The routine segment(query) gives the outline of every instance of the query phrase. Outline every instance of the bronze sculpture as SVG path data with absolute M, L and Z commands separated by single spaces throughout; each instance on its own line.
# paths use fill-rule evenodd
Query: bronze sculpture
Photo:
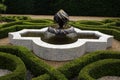
M 48 27 L 48 29 L 44 34 L 43 38 L 40 38 L 44 41 L 52 44 L 67 44 L 72 43 L 78 40 L 77 34 L 72 26 L 68 25 L 67 22 L 69 21 L 69 17 L 67 13 L 63 10 L 62 9 L 58 11 L 54 16 L 54 20 L 55 24 L 56 24 L 58 25 Z
M 63 29 L 63 26 L 69 21 L 69 17 L 67 13 L 63 10 L 62 9 L 58 11 L 54 16 L 54 21 L 59 24 L 59 29 Z

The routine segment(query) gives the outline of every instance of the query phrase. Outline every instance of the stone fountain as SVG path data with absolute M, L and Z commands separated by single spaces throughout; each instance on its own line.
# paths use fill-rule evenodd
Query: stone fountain
M 112 44 L 113 36 L 107 35 L 102 33 L 98 31 L 82 30 L 73 27 L 67 24 L 68 20 L 69 22 L 69 17 L 67 13 L 62 10 L 60 10 L 54 15 L 54 19 L 55 25 L 48 27 L 40 29 L 24 29 L 20 31 L 14 32 L 10 32 L 9 35 L 9 40 L 11 44 L 16 45 L 24 46 L 33 51 L 37 56 L 46 60 L 61 61 L 72 60 L 81 56 L 87 52 L 90 52 L 98 50 L 103 50 L 107 49 L 107 48 L 112 46 Z M 95 38 L 88 38 L 88 36 L 93 36 L 94 34 Z M 84 36 L 88 35 L 87 36 L 87 37 Z
M 46 42 L 48 43 L 55 44 L 67 44 L 72 43 L 78 40 L 76 31 L 74 29 L 72 26 L 67 25 L 67 23 L 69 20 L 69 16 L 66 14 L 68 13 L 66 13 L 62 10 L 61 10 L 57 12 L 54 17 L 54 20 L 57 25 L 49 27 L 48 26 L 48 30 L 44 33 L 44 35 L 41 39 Z

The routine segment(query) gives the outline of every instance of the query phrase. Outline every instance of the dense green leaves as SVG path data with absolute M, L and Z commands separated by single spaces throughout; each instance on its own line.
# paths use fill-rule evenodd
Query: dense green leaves
M 6 10 L 6 6 L 5 5 L 0 3 L 0 14 L 1 12 Z
M 18 58 L 19 56 L 24 63 L 27 69 L 31 71 L 32 73 L 36 78 L 33 78 L 33 80 L 50 80 L 48 79 L 55 80 L 67 80 L 65 76 L 60 72 L 52 67 L 48 65 L 42 60 L 36 56 L 30 51 L 26 48 L 25 47 L 15 46 L 0 46 L 0 52 L 11 53 L 9 54 L 16 55 Z M 17 79 L 9 79 L 12 80 L 17 80 Z M 48 73 L 45 75 L 43 74 Z M 18 80 L 21 80 L 19 78 Z M 48 74 L 50 75 L 47 75 Z
M 104 60 L 97 61 L 90 64 L 86 66 L 80 71 L 79 76 L 79 80 L 95 80 L 104 76 L 109 76 L 107 75 L 114 76 L 119 76 L 120 74 L 119 69 L 120 71 L 120 59 L 102 59 Z
M 33 9 L 33 0 L 5 0 L 5 5 L 6 3 L 7 8 L 6 12 L 10 14 L 13 13 L 17 14 L 21 14 L 32 13 Z
M 0 0 L 0 14 L 1 12 L 6 10 L 6 5 L 4 5 L 4 0 Z
M 102 63 L 101 64 L 97 63 L 97 61 L 100 61 L 105 59 L 120 59 L 120 52 L 115 52 L 115 51 L 96 51 L 96 52 L 93 52 L 80 57 L 80 58 L 78 58 L 66 64 L 63 66 L 62 67 L 58 68 L 59 71 L 61 71 L 68 79 L 74 78 L 74 77 L 78 76 L 79 72 L 81 72 L 79 76 L 82 74 L 83 74 L 82 76 L 84 76 L 83 78 L 80 78 L 80 80 L 95 80 L 92 78 L 92 79 L 91 78 L 88 78 L 88 79 L 83 79 L 86 78 L 84 75 L 87 75 L 86 72 L 83 74 L 84 71 L 81 72 L 81 70 L 83 70 L 83 68 L 89 66 L 89 64 L 92 64 L 92 63 L 96 62 L 97 65 L 96 66 L 98 65 L 98 66 L 101 66 L 105 68 L 104 70 L 102 68 L 101 71 L 105 71 L 105 69 L 107 69 L 108 67 L 105 67 L 106 65 L 102 66 L 102 64 L 106 64 L 105 61 L 102 61 Z M 116 66 L 116 67 L 114 66 L 114 69 L 115 71 L 114 72 L 113 74 L 110 75 L 115 75 L 115 73 L 117 72 L 118 66 Z M 91 66 L 89 67 L 90 69 L 95 69 L 94 71 L 97 70 L 99 68 L 95 69 L 95 67 L 94 66 L 91 67 Z M 108 64 L 112 64 L 112 63 L 110 63 L 110 61 L 109 60 L 107 60 Z M 118 65 L 120 66 L 120 60 L 119 61 Z M 95 74 L 93 73 L 93 75 L 96 75 L 97 74 L 97 72 Z M 120 75 L 120 73 L 116 74 L 117 75 L 119 74 Z M 99 76 L 102 77 L 102 75 L 101 76 L 98 74 Z M 86 70 L 89 69 L 88 68 Z M 103 73 L 101 72 L 101 74 Z M 99 71 L 98 72 L 99 73 Z M 98 64 L 99 64 L 99 65 Z M 112 66 L 112 65 L 111 65 Z M 120 69 L 120 68 L 119 68 Z M 116 69 L 116 70 L 115 70 Z M 88 72 L 89 73 L 89 72 Z M 109 72 L 108 72 L 109 73 Z M 98 77 L 97 78 L 98 78 Z M 96 80 L 96 79 L 95 79 Z
M 24 63 L 28 70 L 30 70 L 34 76 L 33 80 L 67 80 L 66 77 L 69 79 L 73 78 L 79 75 L 79 79 L 86 80 L 93 80 L 103 76 L 108 73 L 110 75 L 119 75 L 120 73 L 116 73 L 116 71 L 120 69 L 120 64 L 115 64 L 113 63 L 120 62 L 120 61 L 112 60 L 112 64 L 110 60 L 99 62 L 96 61 L 100 61 L 104 59 L 120 59 L 120 52 L 108 51 L 99 51 L 90 53 L 74 60 L 57 69 L 55 69 L 45 63 L 37 57 L 30 51 L 23 47 L 13 46 L 0 46 L 0 50 L 1 52 L 5 52 L 9 54 L 15 55 L 21 59 Z M 104 33 L 113 35 L 115 39 L 120 40 L 120 29 L 119 25 L 120 19 L 105 19 L 107 20 L 99 21 L 80 21 L 70 22 L 69 24 L 73 26 L 81 29 L 92 30 L 96 30 L 100 31 Z M 22 21 L 11 22 L 0 26 L 0 38 L 7 37 L 9 32 L 12 32 L 20 30 L 26 28 L 40 29 L 41 28 L 53 25 L 53 21 L 51 20 L 20 20 Z M 113 71 L 110 72 L 110 71 L 106 69 L 108 66 L 115 71 Z M 95 64 L 99 65 L 97 67 L 92 65 L 97 65 Z M 100 70 L 97 72 L 96 69 L 98 70 L 98 67 Z M 101 71 L 103 71 L 101 72 L 102 73 L 96 74 Z M 89 67 L 90 63 L 92 66 Z M 89 70 L 90 72 L 91 75 L 89 75 Z M 17 80 L 22 80 L 21 78 Z M 113 65 L 114 65 L 114 67 L 110 66 Z M 81 73 L 84 73 L 82 76 Z M 2 60 L 0 60 L 1 62 L 2 64 Z M 8 63 L 11 63 L 11 61 L 9 60 L 10 62 Z M 19 76 L 23 76 L 25 75 L 21 75 Z M 14 69 L 9 69 L 11 70 L 13 70 Z M 102 72 L 104 71 L 106 71 L 103 73 Z M 2 59 L 1 56 L 0 59 Z M 112 72 L 114 73 L 112 74 L 111 72 Z M 87 73 L 88 75 L 85 74 Z M 117 65 L 117 67 L 115 66 Z M 13 66 L 12 68 L 14 68 Z M 8 69 L 10 68 L 6 68 Z M 87 68 L 87 72 L 86 70 Z M 13 78 L 12 80 L 14 80 Z M 18 79 L 18 76 L 17 77 Z
M 0 19 L 0 21 L 5 22 L 10 22 L 23 20 L 31 20 L 31 18 L 27 16 L 1 16 Z
M 22 60 L 14 55 L 10 55 L 12 54 L 0 52 L 0 69 L 6 69 L 12 71 L 12 72 L 7 75 L 3 76 L 0 77 L 0 80 L 25 80 L 26 78 L 26 68 Z
M 24 14 L 50 14 L 48 15 L 53 14 L 55 14 L 58 10 L 63 9 L 70 15 L 74 15 L 89 16 L 120 16 L 120 10 L 119 5 L 120 7 L 120 0 L 6 0 L 5 2 L 7 6 L 7 13 Z

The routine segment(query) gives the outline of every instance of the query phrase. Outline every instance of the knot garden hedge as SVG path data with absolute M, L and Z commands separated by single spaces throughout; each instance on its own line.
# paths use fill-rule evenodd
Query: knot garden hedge
M 120 76 L 120 72 L 117 71 L 120 70 L 120 52 L 114 51 L 98 51 L 87 54 L 65 64 L 63 66 L 56 69 L 54 67 L 50 66 L 37 57 L 30 51 L 24 47 L 18 46 L 12 46 L 8 45 L 10 46 L 0 46 L 0 64 L 2 69 L 7 69 L 13 71 L 10 74 L 3 76 L 0 77 L 0 80 L 26 80 L 26 71 L 28 70 L 35 76 L 31 79 L 34 80 L 68 80 L 73 78 L 77 76 L 79 80 L 95 80 L 103 76 L 109 75 Z M 119 20 L 120 19 L 116 20 L 112 20 L 96 21 L 90 22 L 92 21 L 82 21 L 72 22 L 72 20 L 69 24 L 73 25 L 78 28 L 83 29 L 97 30 L 107 34 L 113 35 L 115 39 L 120 40 L 120 25 L 118 24 Z M 16 31 L 26 28 L 36 29 L 35 28 L 39 29 L 44 27 L 49 26 L 53 24 L 53 21 L 51 20 L 27 20 L 25 21 L 18 21 L 0 25 L 0 38 L 2 38 L 7 37 L 8 33 L 12 31 Z M 4 60 L 6 63 L 3 64 Z M 109 65 L 109 70 L 108 68 Z

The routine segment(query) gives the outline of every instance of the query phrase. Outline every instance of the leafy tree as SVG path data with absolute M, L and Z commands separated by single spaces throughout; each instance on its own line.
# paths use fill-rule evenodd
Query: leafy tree
M 4 11 L 6 11 L 6 6 L 4 4 L 4 0 L 0 0 L 0 22 L 2 22 L 1 17 L 2 17 L 1 13 Z
M 5 0 L 4 4 L 5 3 L 6 6 L 7 4 L 7 8 L 6 13 L 13 14 L 31 14 L 32 13 L 34 9 L 33 8 L 34 4 L 33 6 L 34 0 Z M 38 1 L 39 1 L 40 0 L 38 0 Z
M 4 4 L 4 0 L 0 0 L 0 13 L 3 13 L 1 12 L 6 10 L 6 6 Z

